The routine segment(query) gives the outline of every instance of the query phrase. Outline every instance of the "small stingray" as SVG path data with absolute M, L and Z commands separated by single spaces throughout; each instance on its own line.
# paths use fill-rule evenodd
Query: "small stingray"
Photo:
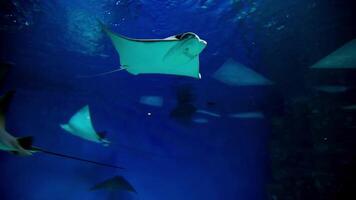
M 264 118 L 264 114 L 261 112 L 257 112 L 257 111 L 255 112 L 248 112 L 240 113 L 230 114 L 229 117 L 231 118 L 235 118 L 250 119 L 260 119 Z
M 143 104 L 156 107 L 161 107 L 163 105 L 163 101 L 162 97 L 158 96 L 141 96 L 140 101 L 141 104 Z
M 347 110 L 356 110 L 356 105 L 351 105 L 347 106 L 343 106 L 342 109 Z
M 142 74 L 165 74 L 187 76 L 200 79 L 201 77 L 199 70 L 199 55 L 207 45 L 206 41 L 202 40 L 195 33 L 189 32 L 173 36 L 163 39 L 136 39 L 128 38 L 119 34 L 114 33 L 108 29 L 101 23 L 103 30 L 110 38 L 115 48 L 119 55 L 121 67 L 130 73 L 135 75 Z M 114 71 L 121 70 L 119 69 Z
M 349 88 L 349 87 L 337 85 L 322 85 L 324 86 L 320 86 L 312 87 L 316 90 L 328 93 L 339 93 L 346 92 Z
M 97 184 L 90 189 L 92 191 L 104 189 L 111 190 L 122 190 L 137 193 L 135 189 L 133 187 L 124 177 L 120 176 L 116 176 L 112 178 L 111 178 Z
M 31 136 L 17 138 L 11 135 L 6 131 L 5 120 L 5 115 L 8 107 L 14 94 L 14 91 L 11 91 L 0 97 L 0 150 L 6 151 L 18 155 L 31 155 L 32 153 L 39 152 L 45 153 L 54 156 L 81 161 L 102 166 L 113 168 L 122 169 L 124 168 L 117 166 L 98 162 L 77 157 L 58 153 L 54 152 L 48 151 L 44 149 L 33 146 L 32 147 L 33 139 Z
M 272 82 L 264 77 L 253 70 L 237 62 L 230 58 L 213 74 L 213 78 L 221 82 L 231 86 L 251 86 L 264 85 L 268 85 L 272 84 Z
M 199 110 L 196 111 L 197 113 L 204 114 L 209 116 L 218 118 L 222 116 L 221 115 L 210 111 L 204 110 L 199 109 Z
M 72 134 L 81 138 L 94 142 L 103 144 L 104 146 L 108 146 L 110 142 L 106 139 L 104 137 L 104 133 L 100 133 L 96 132 L 92 124 L 90 113 L 88 104 L 86 105 L 71 117 L 68 123 L 69 124 L 61 124 L 60 127 Z
M 338 69 L 343 69 L 356 68 L 356 39 L 354 39 L 330 54 L 319 61 L 310 68 Z

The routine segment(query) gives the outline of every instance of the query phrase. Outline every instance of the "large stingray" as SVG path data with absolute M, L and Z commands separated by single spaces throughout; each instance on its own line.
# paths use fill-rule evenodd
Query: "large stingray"
M 110 142 L 106 139 L 104 137 L 104 133 L 100 133 L 96 131 L 95 130 L 92 123 L 90 114 L 89 107 L 90 106 L 86 105 L 72 116 L 67 124 L 61 124 L 60 127 L 72 134 L 81 138 L 94 142 L 103 144 L 104 146 L 108 146 Z
M 114 190 L 123 190 L 131 192 L 137 193 L 135 189 L 133 187 L 124 177 L 120 176 L 116 176 L 112 178 L 111 178 L 97 184 L 90 189 L 91 191 L 103 189 Z
M 189 32 L 173 36 L 163 39 L 136 39 L 130 38 L 114 33 L 108 29 L 101 23 L 103 30 L 110 38 L 115 48 L 119 55 L 120 59 L 121 68 L 126 70 L 130 73 L 135 75 L 142 74 L 166 74 L 186 76 L 192 77 L 200 79 L 201 77 L 199 70 L 199 55 L 206 46 L 207 42 L 201 39 L 195 33 Z
M 31 155 L 32 153 L 39 152 L 45 153 L 54 156 L 81 161 L 98 165 L 108 167 L 122 169 L 124 168 L 117 166 L 85 159 L 69 155 L 67 155 L 46 150 L 38 147 L 32 146 L 33 140 L 32 136 L 25 137 L 21 137 L 17 138 L 8 133 L 6 129 L 5 116 L 8 107 L 15 92 L 11 91 L 0 97 L 0 150 L 9 152 L 13 153 L 17 155 Z

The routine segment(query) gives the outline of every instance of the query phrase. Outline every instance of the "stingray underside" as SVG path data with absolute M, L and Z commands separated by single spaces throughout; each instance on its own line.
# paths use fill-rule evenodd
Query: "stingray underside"
M 175 55 L 169 57 L 171 59 L 164 59 L 168 52 L 172 52 L 171 50 L 180 46 L 183 41 L 175 38 L 155 40 L 146 40 L 130 39 L 107 30 L 106 31 L 113 43 L 115 48 L 119 55 L 121 66 L 125 68 L 130 73 L 135 75 L 140 74 L 148 74 L 152 73 L 177 75 L 186 76 L 197 78 L 200 78 L 199 69 L 199 56 L 192 58 L 187 62 L 187 58 L 182 51 L 176 51 Z

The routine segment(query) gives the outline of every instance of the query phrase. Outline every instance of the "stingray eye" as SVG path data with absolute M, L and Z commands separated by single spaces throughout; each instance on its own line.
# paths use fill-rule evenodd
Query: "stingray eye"
M 190 51 L 189 50 L 189 48 L 187 47 L 183 50 L 186 52 Z

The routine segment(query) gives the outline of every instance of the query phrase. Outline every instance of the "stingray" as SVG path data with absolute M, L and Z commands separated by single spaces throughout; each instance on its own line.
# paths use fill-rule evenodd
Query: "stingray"
M 195 112 L 197 113 L 204 114 L 209 116 L 218 118 L 222 116 L 221 115 L 210 111 L 199 109 Z
M 60 127 L 72 134 L 81 138 L 94 142 L 104 144 L 102 145 L 107 146 L 111 143 L 106 139 L 105 138 L 105 133 L 103 132 L 96 132 L 94 128 L 91 119 L 89 107 L 87 104 L 72 116 L 67 124 L 61 124 Z
M 137 193 L 135 189 L 133 187 L 124 177 L 120 176 L 116 176 L 112 178 L 111 178 L 97 184 L 90 189 L 92 191 L 105 189 L 110 190 L 122 190 Z
M 19 137 L 15 137 L 8 133 L 6 129 L 6 120 L 5 116 L 9 105 L 14 95 L 14 91 L 11 91 L 0 97 L 0 150 L 10 152 L 16 155 L 32 155 L 32 153 L 40 152 L 59 157 L 76 160 L 98 165 L 112 168 L 123 169 L 122 167 L 117 166 L 85 159 L 69 155 L 54 152 L 43 149 L 38 147 L 32 146 L 33 142 L 33 136 Z
M 345 110 L 356 110 L 356 105 L 351 105 L 347 106 L 343 106 L 342 109 Z
M 350 87 L 339 85 L 323 85 L 321 86 L 317 86 L 313 87 L 315 90 L 327 93 L 333 93 L 331 94 L 340 93 L 346 92 L 349 88 Z
M 156 107 L 161 107 L 163 105 L 163 101 L 162 97 L 158 96 L 141 96 L 140 99 L 140 103 L 146 105 Z
M 255 111 L 257 112 L 248 112 L 240 113 L 230 114 L 229 117 L 232 118 L 250 119 L 260 119 L 264 118 L 264 114 L 261 112 Z
M 213 78 L 225 84 L 232 86 L 250 86 L 267 85 L 271 85 L 272 81 L 269 80 L 264 77 L 253 70 L 237 62 L 230 58 L 213 74 Z
M 323 58 L 311 67 L 312 68 L 334 69 L 343 69 L 356 68 L 356 39 L 354 39 L 330 54 Z
M 103 30 L 109 37 L 119 55 L 121 68 L 113 71 L 116 71 L 123 69 L 134 75 L 143 74 L 165 74 L 185 76 L 191 77 L 199 79 L 201 78 L 199 71 L 199 56 L 208 43 L 201 39 L 195 33 L 189 32 L 162 39 L 137 39 L 129 38 L 111 31 L 99 22 L 101 25 Z

